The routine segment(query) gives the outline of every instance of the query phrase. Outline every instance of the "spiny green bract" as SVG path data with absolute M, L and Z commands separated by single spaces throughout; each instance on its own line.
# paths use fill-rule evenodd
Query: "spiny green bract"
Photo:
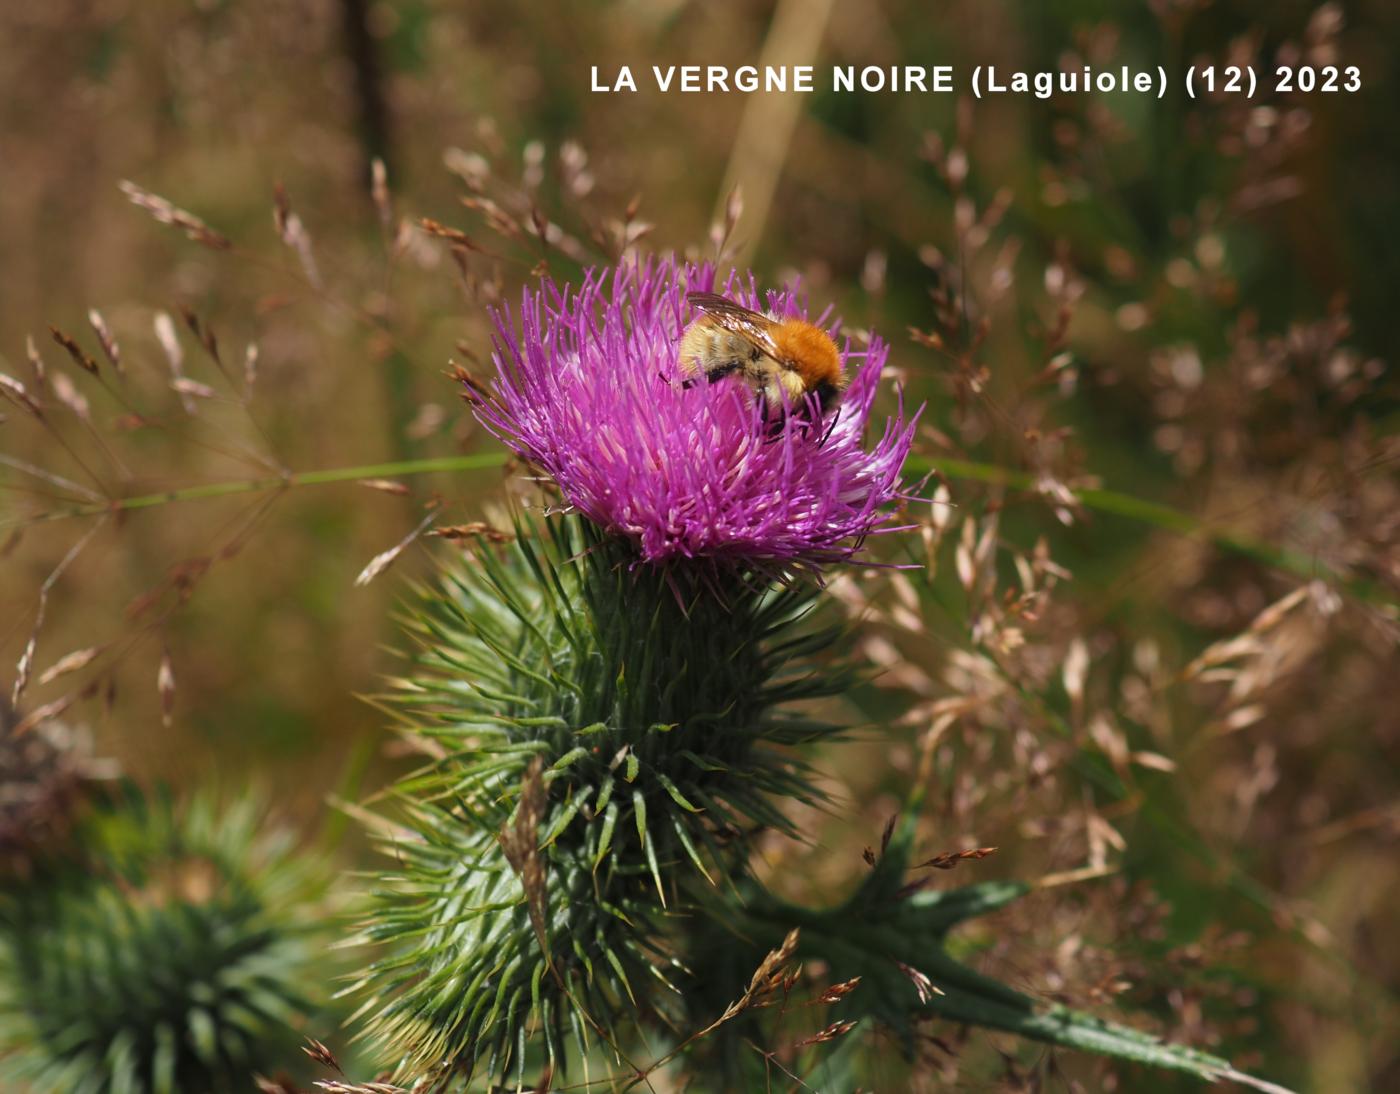
M 395 787 L 405 828 L 388 849 L 399 867 L 383 877 L 363 935 L 389 950 L 361 979 L 370 1029 L 399 1062 L 402 1076 L 524 1072 L 529 1055 L 548 1067 L 562 1067 L 572 1044 L 582 1053 L 595 1038 L 616 1047 L 638 1019 L 685 1022 L 684 1001 L 672 986 L 677 967 L 665 937 L 665 917 L 690 906 L 694 886 L 741 877 L 747 835 L 757 828 L 791 829 L 781 811 L 782 799 L 815 800 L 804 769 L 787 747 L 829 735 L 831 728 L 781 708 L 791 701 L 838 693 L 851 683 L 845 671 L 819 672 L 807 659 L 834 637 L 801 625 L 813 602 L 813 591 L 696 568 L 641 565 L 578 519 L 522 529 L 509 549 L 482 548 L 429 592 L 408 624 L 421 645 L 413 673 L 398 682 L 393 702 L 432 761 Z M 536 878 L 508 850 L 523 820 Z
M 308 968 L 314 949 L 306 929 L 316 913 L 304 902 L 316 892 L 281 840 L 260 835 L 258 810 L 247 800 L 221 811 L 205 798 L 180 811 L 164 799 L 145 801 L 129 788 L 119 800 L 100 805 L 81 824 L 73 858 L 48 862 L 28 882 L 0 896 L 0 1074 L 36 1090 L 80 1094 L 250 1090 L 254 1069 L 274 1067 L 296 1055 L 297 1036 L 290 1024 L 307 1012 Z
M 725 987 L 754 966 L 794 928 L 801 929 L 796 954 L 824 962 L 830 981 L 855 985 L 831 1015 L 884 1028 L 895 1035 L 908 1056 L 917 1044 L 917 1023 L 930 1019 L 1003 1030 L 1032 1040 L 1194 1075 L 1208 1081 L 1226 1077 L 1260 1089 L 1281 1090 L 1236 1072 L 1227 1060 L 1184 1045 L 1167 1043 L 1155 1035 L 1059 1005 L 1043 1003 L 964 964 L 950 952 L 949 932 L 1024 896 L 1031 887 L 1013 881 L 991 881 L 949 889 L 927 887 L 929 876 L 910 878 L 914 815 L 922 796 L 916 793 L 906 815 L 869 873 L 845 901 L 829 908 L 803 908 L 746 881 L 742 900 L 730 900 L 697 921 L 697 929 L 688 940 L 694 953 L 708 956 L 707 974 L 685 982 L 686 989 L 711 1010 L 723 1005 Z M 725 1076 L 726 1089 L 759 1089 L 766 1081 L 765 1061 L 748 1046 L 758 1034 L 757 1016 L 749 1014 L 725 1027 L 710 1043 L 700 1046 L 712 1069 Z M 858 1048 L 851 1042 L 844 1063 L 851 1065 Z M 843 1090 L 830 1065 L 822 1073 Z

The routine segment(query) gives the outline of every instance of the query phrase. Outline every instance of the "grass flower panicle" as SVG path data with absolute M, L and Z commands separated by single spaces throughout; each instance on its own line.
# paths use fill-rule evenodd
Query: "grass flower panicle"
M 590 271 L 575 290 L 548 280 L 523 295 L 518 331 L 509 308 L 497 310 L 494 398 L 477 402 L 477 413 L 488 429 L 554 480 L 569 505 L 609 533 L 631 540 L 643 561 L 660 564 L 690 558 L 777 571 L 811 570 L 852 557 L 869 534 L 890 531 L 903 491 L 900 471 L 913 440 L 915 419 L 900 407 L 869 450 L 863 445 L 889 346 L 873 337 L 865 350 L 842 348 L 850 382 L 842 401 L 820 423 L 794 411 L 774 424 L 742 381 L 728 380 L 682 388 L 677 372 L 677 345 L 691 315 L 686 293 L 715 288 L 715 270 L 666 260 L 625 263 L 612 270 Z M 723 291 L 745 305 L 780 315 L 803 315 L 798 296 L 792 288 L 760 298 L 755 286 L 732 275 Z

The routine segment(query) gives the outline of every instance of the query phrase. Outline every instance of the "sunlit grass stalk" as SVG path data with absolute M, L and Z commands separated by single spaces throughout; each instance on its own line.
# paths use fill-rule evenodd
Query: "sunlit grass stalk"
M 292 488 L 341 484 L 365 479 L 410 477 L 427 474 L 472 472 L 502 468 L 509 457 L 501 452 L 414 459 L 290 473 L 286 475 L 215 482 L 65 507 L 0 520 L 0 528 L 155 508 L 165 505 Z M 1199 539 L 1228 554 L 1244 557 L 1303 579 L 1328 581 L 1366 603 L 1394 606 L 1392 599 L 1377 582 L 1336 572 L 1321 560 L 1215 527 L 1213 522 L 1129 493 L 1101 488 L 1079 488 L 1073 492 L 1084 508 L 1185 537 Z M 993 464 L 958 459 L 911 456 L 905 465 L 912 478 L 935 472 L 951 480 L 979 482 L 1015 490 L 1035 490 L 1034 474 Z

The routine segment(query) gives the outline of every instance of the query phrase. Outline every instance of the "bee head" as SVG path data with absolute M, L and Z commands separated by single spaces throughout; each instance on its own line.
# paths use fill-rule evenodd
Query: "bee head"
M 772 332 L 772 339 L 783 363 L 800 377 L 804 393 L 811 393 L 827 387 L 839 392 L 845 383 L 839 351 L 830 336 L 816 325 L 799 320 L 789 319 L 778 325 Z

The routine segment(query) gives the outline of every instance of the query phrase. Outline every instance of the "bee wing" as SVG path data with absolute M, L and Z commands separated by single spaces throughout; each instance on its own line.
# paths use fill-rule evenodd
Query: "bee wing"
M 689 303 L 724 329 L 743 338 L 766 355 L 778 359 L 779 352 L 772 336 L 773 321 L 761 313 L 743 306 L 718 294 L 706 292 L 689 292 L 686 297 Z

